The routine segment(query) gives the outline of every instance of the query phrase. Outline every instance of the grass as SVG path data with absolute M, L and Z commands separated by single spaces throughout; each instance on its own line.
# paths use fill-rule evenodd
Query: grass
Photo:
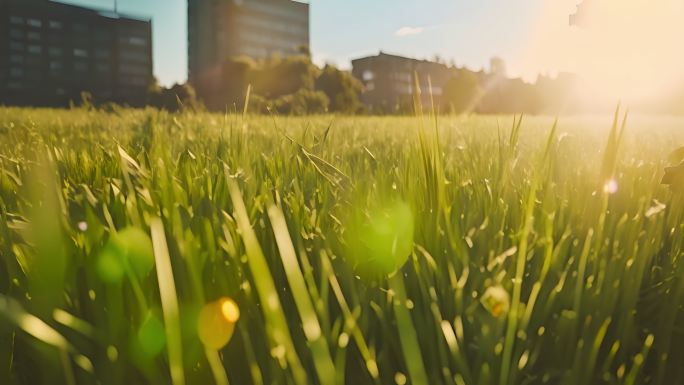
M 684 384 L 684 197 L 659 184 L 670 152 L 684 143 L 681 119 L 660 117 L 597 117 L 552 119 L 537 117 L 385 117 L 317 116 L 301 118 L 198 114 L 172 115 L 151 110 L 71 111 L 0 108 L 0 384 L 139 384 L 338 384 Z M 204 346 L 198 336 L 200 311 L 215 322 L 228 322 L 221 333 L 232 337 L 224 347 Z M 240 312 L 221 313 L 225 297 L 234 300 Z

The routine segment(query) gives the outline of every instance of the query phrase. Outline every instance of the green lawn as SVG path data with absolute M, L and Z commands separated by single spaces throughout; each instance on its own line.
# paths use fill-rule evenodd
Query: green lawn
M 197 114 L 171 115 L 154 111 L 117 110 L 113 113 L 0 108 L 0 384 L 389 384 L 684 384 L 684 195 L 659 184 L 670 152 L 684 144 L 684 119 L 629 117 L 622 131 L 622 117 L 560 118 L 523 117 L 522 122 L 510 117 L 382 117 L 320 116 L 300 118 Z

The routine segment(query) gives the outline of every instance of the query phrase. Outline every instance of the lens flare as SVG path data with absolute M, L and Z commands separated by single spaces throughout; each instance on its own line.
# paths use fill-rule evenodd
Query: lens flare
M 224 299 L 221 307 L 222 313 L 226 320 L 226 321 L 234 323 L 238 321 L 240 314 L 237 304 L 233 301 L 229 299 Z
M 165 329 L 163 324 L 158 317 L 151 313 L 149 313 L 139 328 L 137 336 L 138 340 L 138 345 L 140 348 L 142 353 L 147 357 L 155 357 L 162 351 L 166 344 L 166 340 Z
M 149 236 L 142 230 L 137 228 L 129 227 L 111 236 L 105 247 L 101 252 L 96 263 L 96 270 L 101 280 L 108 283 L 119 283 L 123 278 L 127 269 L 130 268 L 135 275 L 141 279 L 147 276 L 154 266 L 154 258 L 151 240 Z
M 216 301 L 206 304 L 200 312 L 197 325 L 197 332 L 200 339 L 207 349 L 220 350 L 230 342 L 234 331 L 235 326 L 240 316 L 239 306 L 230 298 L 225 297 Z
M 620 99 L 624 104 L 653 103 L 678 91 L 684 84 L 684 53 L 678 47 L 680 38 L 684 33 L 684 2 L 677 0 L 582 0 L 560 0 L 544 2 L 530 31 L 530 37 L 524 59 L 524 67 L 544 71 L 572 73 L 578 75 L 577 95 L 590 106 L 599 104 L 613 107 Z M 570 16 L 580 19 L 570 23 Z
M 391 275 L 403 266 L 411 254 L 413 249 L 414 223 L 413 214 L 410 207 L 404 202 L 397 201 L 377 205 L 365 211 L 359 210 L 353 213 L 346 226 L 345 240 L 347 244 L 347 260 L 352 264 L 359 275 L 369 278 Z

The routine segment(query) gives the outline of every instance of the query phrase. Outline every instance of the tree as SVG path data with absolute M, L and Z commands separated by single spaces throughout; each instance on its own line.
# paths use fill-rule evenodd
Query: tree
M 217 106 L 211 106 L 215 108 L 235 107 L 239 109 L 243 108 L 247 90 L 250 84 L 250 78 L 258 65 L 251 58 L 245 57 L 235 57 L 227 60 L 224 64 L 222 70 L 222 86 L 219 91 L 220 95 L 218 99 L 222 102 Z
M 330 101 L 328 97 L 325 93 L 319 91 L 305 90 L 300 90 L 292 95 L 290 111 L 291 114 L 297 115 L 318 114 L 327 112 L 330 104 Z
M 175 84 L 170 88 L 165 88 L 157 86 L 149 87 L 148 104 L 155 107 L 169 111 L 174 112 L 181 110 L 196 110 L 201 109 L 201 104 L 198 100 L 194 89 L 190 84 L 187 83 L 183 84 Z
M 283 96 L 293 94 L 301 89 L 313 90 L 315 80 L 318 74 L 318 69 L 307 56 L 295 56 L 285 58 L 275 57 L 259 63 L 255 69 L 250 72 L 249 80 L 252 85 L 254 92 L 267 98 L 274 99 Z
M 344 113 L 354 113 L 360 109 L 359 95 L 363 88 L 361 83 L 348 72 L 342 71 L 331 65 L 326 65 L 316 80 L 315 89 L 326 94 L 330 102 L 330 111 Z
M 249 107 L 249 111 L 264 114 L 274 112 L 281 114 L 292 115 L 303 115 L 324 113 L 328 111 L 329 101 L 328 97 L 323 92 L 303 89 L 289 95 L 285 95 L 275 99 L 267 99 L 262 96 L 253 94 L 250 98 Z
M 454 113 L 472 112 L 476 107 L 482 92 L 480 86 L 477 74 L 471 71 L 463 69 L 459 71 L 451 78 L 447 82 L 443 88 L 443 103 L 446 109 Z
M 344 113 L 355 113 L 362 108 L 359 98 L 363 85 L 348 72 L 342 71 L 329 64 L 322 71 L 313 64 L 310 57 L 302 55 L 282 58 L 278 56 L 256 62 L 248 58 L 233 58 L 225 62 L 222 68 L 222 76 L 219 99 L 208 107 L 216 109 L 235 106 L 240 111 L 244 106 L 244 100 L 249 86 L 251 85 L 251 91 L 249 111 L 260 113 L 272 111 L 287 114 L 321 113 L 329 110 Z

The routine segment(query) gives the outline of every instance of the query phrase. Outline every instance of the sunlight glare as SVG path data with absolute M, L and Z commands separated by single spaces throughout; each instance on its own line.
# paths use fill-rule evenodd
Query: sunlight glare
M 585 0 L 581 7 L 586 7 L 580 25 L 570 25 L 569 15 L 576 13 L 577 0 L 563 0 L 546 3 L 538 18 L 525 59 L 529 65 L 534 63 L 547 69 L 578 74 L 579 83 L 577 92 L 589 102 L 615 103 L 620 100 L 628 103 L 650 101 L 668 95 L 684 82 L 684 55 L 679 48 L 679 38 L 684 35 L 684 2 L 673 0 Z

